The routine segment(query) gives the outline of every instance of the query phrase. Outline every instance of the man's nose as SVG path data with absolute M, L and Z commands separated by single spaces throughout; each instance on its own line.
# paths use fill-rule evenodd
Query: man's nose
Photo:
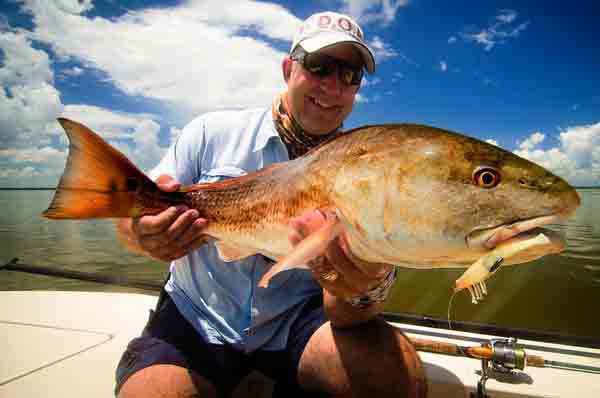
M 337 68 L 327 76 L 321 78 L 321 87 L 328 95 L 337 96 L 341 95 L 344 88 L 344 86 L 340 79 L 339 75 L 339 71 Z

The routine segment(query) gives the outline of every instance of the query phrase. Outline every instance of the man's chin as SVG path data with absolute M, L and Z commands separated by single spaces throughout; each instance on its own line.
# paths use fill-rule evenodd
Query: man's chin
M 301 125 L 307 133 L 314 135 L 325 135 L 333 131 L 341 126 L 341 122 L 337 120 L 333 121 L 326 120 L 328 121 L 319 120 L 321 121 L 306 124 L 306 128 L 302 123 Z

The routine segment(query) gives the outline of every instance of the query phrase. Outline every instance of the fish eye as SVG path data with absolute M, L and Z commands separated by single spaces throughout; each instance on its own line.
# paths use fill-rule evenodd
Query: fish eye
M 488 167 L 483 167 L 475 170 L 473 174 L 474 181 L 476 185 L 483 188 L 488 189 L 492 188 L 498 185 L 500 181 L 500 175 L 498 171 L 492 168 Z

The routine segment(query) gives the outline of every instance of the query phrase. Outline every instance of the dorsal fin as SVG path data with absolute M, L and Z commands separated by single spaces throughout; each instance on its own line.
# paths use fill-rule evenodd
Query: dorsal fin
M 180 189 L 181 192 L 192 192 L 200 190 L 209 190 L 213 189 L 218 190 L 225 189 L 229 187 L 238 185 L 262 177 L 272 175 L 277 170 L 289 162 L 276 163 L 254 172 L 242 176 L 225 179 L 225 180 L 207 183 L 202 183 L 185 186 Z

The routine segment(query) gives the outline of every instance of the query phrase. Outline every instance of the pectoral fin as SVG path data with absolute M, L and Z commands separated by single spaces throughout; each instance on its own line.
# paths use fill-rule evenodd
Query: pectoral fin
M 303 239 L 289 254 L 282 258 L 270 268 L 268 272 L 263 276 L 258 285 L 264 288 L 268 287 L 269 282 L 272 277 L 278 273 L 288 269 L 300 267 L 323 253 L 327 247 L 336 237 L 340 235 L 343 230 L 343 224 L 336 218 L 324 224 L 320 229 Z

